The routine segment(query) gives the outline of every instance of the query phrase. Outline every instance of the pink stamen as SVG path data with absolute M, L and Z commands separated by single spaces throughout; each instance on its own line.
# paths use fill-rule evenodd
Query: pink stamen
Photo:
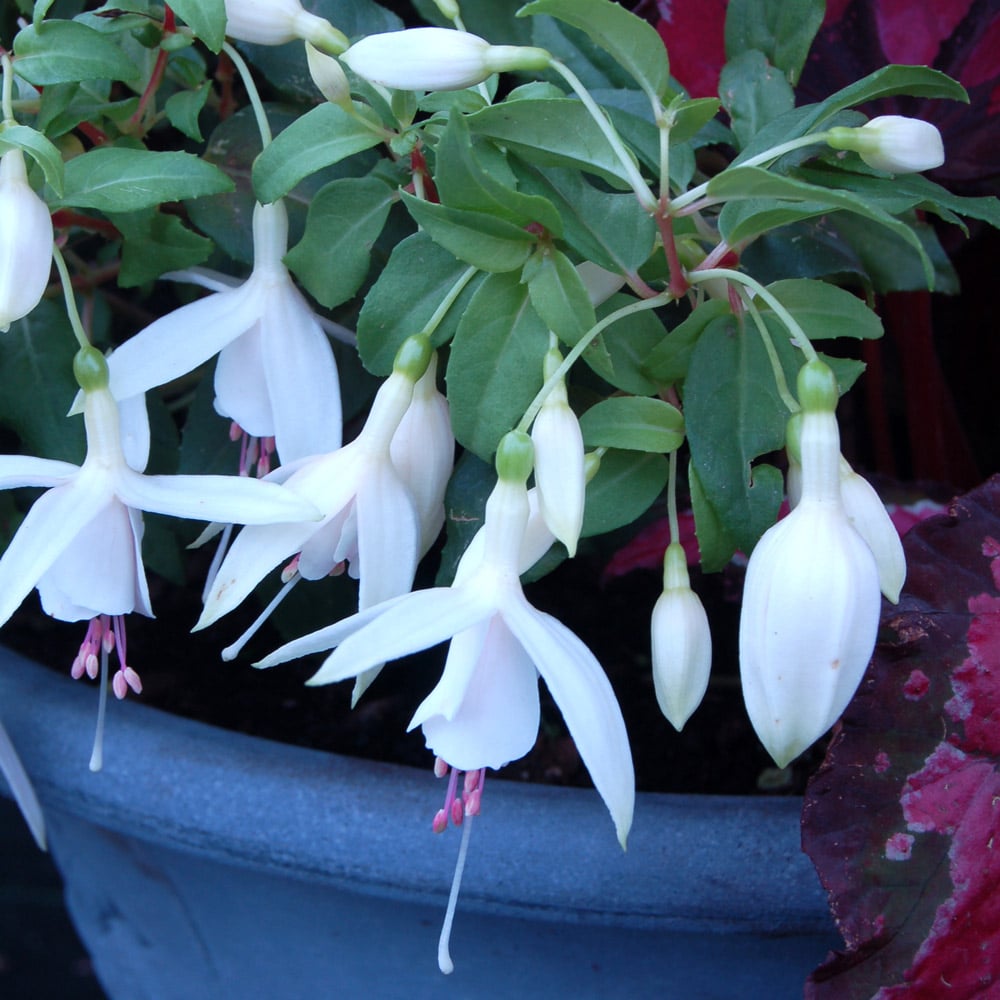
M 281 571 L 280 578 L 282 583 L 288 583 L 298 572 L 298 567 L 301 553 L 297 553 Z

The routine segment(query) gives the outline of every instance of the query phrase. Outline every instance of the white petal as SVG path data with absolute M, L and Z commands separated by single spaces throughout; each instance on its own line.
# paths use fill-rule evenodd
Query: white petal
M 200 617 L 194 628 L 198 630 L 212 623 L 238 606 L 269 572 L 298 552 L 314 530 L 312 522 L 251 526 L 243 529 L 230 548 L 217 572 Z
M 274 421 L 264 364 L 259 317 L 249 328 L 220 351 L 214 374 L 215 409 L 221 416 L 234 421 L 249 434 L 258 437 L 268 437 L 274 435 Z
M 104 492 L 92 477 L 79 476 L 65 484 L 50 490 L 34 502 L 0 561 L 0 625 L 5 623 L 42 576 L 82 529 L 112 498 L 110 484 Z M 81 573 L 86 572 L 86 566 L 80 566 Z
M 537 737 L 539 722 L 538 674 L 530 658 L 498 615 L 492 619 L 470 682 L 467 686 L 459 708 L 450 718 L 443 712 L 435 711 L 438 690 L 443 688 L 443 700 L 447 702 L 448 671 L 418 710 L 411 725 L 421 721 L 427 745 L 434 753 L 458 769 L 473 770 L 487 766 L 496 769 L 525 755 L 533 746 Z
M 358 542 L 360 569 L 359 607 L 366 608 L 410 590 L 418 561 L 420 538 L 420 522 L 411 496 L 388 460 L 375 463 L 361 484 L 357 500 Z
M 411 596 L 406 594 L 375 607 L 363 610 L 347 618 L 286 643 L 253 665 L 259 668 L 268 668 L 301 657 L 336 647 L 349 636 L 377 618 L 396 603 Z
M 137 472 L 143 472 L 148 462 L 150 446 L 150 428 L 145 394 L 118 401 L 118 405 L 122 451 L 129 466 Z
M 554 618 L 531 607 L 521 595 L 515 595 L 503 605 L 502 614 L 511 631 L 528 653 L 557 703 L 596 788 L 606 803 L 616 827 L 618 839 L 624 848 L 631 824 L 634 806 L 635 782 L 632 760 L 623 718 L 611 685 L 596 658 L 578 637 Z
M 354 508 L 353 499 L 347 507 L 324 519 L 314 530 L 303 544 L 297 568 L 303 578 L 309 580 L 318 580 L 328 576 L 343 557 L 339 555 L 345 524 L 350 518 Z
M 583 521 L 586 480 L 584 464 L 584 444 L 579 422 L 565 400 L 565 389 L 560 398 L 545 402 L 534 421 L 530 435 L 535 448 L 535 479 L 543 518 L 555 537 L 565 545 L 571 557 L 575 554 Z
M 130 613 L 135 606 L 137 554 L 133 529 L 127 508 L 114 497 L 80 530 L 39 580 L 37 585 L 43 608 L 50 615 L 62 621 L 88 620 L 100 614 L 117 615 Z
M 273 417 L 277 451 L 283 463 L 302 457 L 336 450 L 342 444 L 342 413 L 338 370 L 331 345 L 308 304 L 286 274 L 284 282 L 272 289 L 261 321 L 262 355 Z
M 468 588 L 434 588 L 409 594 L 392 604 L 364 628 L 353 633 L 327 659 L 315 676 L 307 682 L 311 685 L 326 684 L 353 677 L 374 666 L 437 645 L 490 614 L 492 609 Z
M 142 512 L 133 508 L 127 508 L 133 533 L 135 561 L 135 582 L 136 588 L 134 604 L 134 610 L 148 617 L 153 617 L 151 603 L 142 555 L 142 540 L 144 533 L 144 524 Z
M 493 624 L 499 620 L 495 615 L 478 622 L 474 625 L 457 633 L 451 638 L 441 680 L 418 708 L 411 720 L 407 730 L 411 730 L 433 715 L 439 715 L 451 720 L 459 710 L 473 676 L 485 642 Z
M 58 486 L 74 476 L 80 471 L 80 467 L 70 463 L 24 455 L 0 455 L 0 489 L 8 489 L 24 487 L 48 487 Z
M 320 513 L 309 501 L 283 486 L 245 477 L 213 475 L 171 475 L 154 476 L 140 475 L 125 467 L 117 477 L 116 490 L 120 498 L 128 505 L 142 510 L 198 520 L 242 524 L 268 524 L 293 521 L 317 521 Z
M 173 380 L 197 368 L 250 328 L 258 318 L 261 306 L 256 287 L 249 280 L 237 289 L 207 296 L 165 315 L 117 348 L 108 359 L 111 393 L 119 400 L 130 398 Z

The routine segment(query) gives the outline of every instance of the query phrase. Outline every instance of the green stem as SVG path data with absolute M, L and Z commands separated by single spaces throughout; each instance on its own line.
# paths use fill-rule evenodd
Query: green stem
M 677 469 L 678 459 L 676 449 L 669 454 L 668 489 L 667 493 L 668 519 L 671 542 L 678 542 L 680 538 L 677 505 Z
M 688 273 L 688 280 L 692 285 L 718 278 L 737 283 L 753 290 L 775 313 L 788 330 L 795 345 L 799 347 L 810 361 L 818 359 L 817 353 L 801 327 L 774 295 L 757 280 L 742 272 L 724 268 L 696 269 Z
M 236 68 L 244 85 L 254 113 L 260 135 L 263 148 L 267 148 L 272 140 L 272 132 L 258 91 L 249 68 L 239 52 L 228 42 L 223 42 L 223 49 Z
M 470 266 L 457 280 L 447 294 L 442 300 L 431 317 L 420 332 L 431 337 L 451 307 L 474 276 L 478 272 L 478 268 Z
M 782 400 L 791 413 L 799 412 L 800 407 L 797 401 L 790 391 L 787 382 L 785 374 L 769 331 L 764 320 L 752 299 L 746 295 L 741 295 L 745 307 L 750 314 L 761 337 L 771 365 L 777 391 Z
M 567 354 L 560 365 L 547 378 L 518 424 L 516 430 L 526 434 L 545 400 L 554 387 L 566 376 L 572 366 L 602 331 L 619 320 L 638 312 L 664 305 L 674 300 L 673 294 L 668 290 L 654 297 L 631 303 L 607 315 L 591 328 L 573 347 Z
M 769 165 L 783 155 L 796 149 L 810 145 L 821 144 L 825 142 L 829 133 L 825 131 L 809 134 L 777 145 L 744 161 L 731 164 L 731 168 L 749 167 L 758 166 L 765 163 Z M 672 201 L 671 206 L 671 212 L 676 215 L 693 203 L 704 197 L 711 182 L 707 181 L 689 190 Z
M 579 98 L 607 140 L 613 152 L 623 168 L 626 177 L 643 208 L 652 215 L 656 213 L 658 206 L 658 200 L 642 177 L 633 159 L 607 117 L 593 99 L 582 83 L 570 69 L 557 59 L 552 58 L 551 67 L 563 77 Z
M 63 255 L 57 246 L 53 245 L 52 251 L 55 264 L 60 277 L 68 318 L 79 347 L 84 348 L 90 347 L 90 340 L 85 330 L 77 308 L 72 283 Z
M 2 110 L 3 124 L 15 124 L 12 99 L 13 91 L 13 67 L 8 54 L 4 52 L 0 58 L 2 65 L 2 95 L 0 99 Z

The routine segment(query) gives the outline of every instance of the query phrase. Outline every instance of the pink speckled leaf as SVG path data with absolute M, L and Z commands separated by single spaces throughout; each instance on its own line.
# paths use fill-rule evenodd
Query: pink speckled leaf
M 910 575 L 899 607 L 885 606 L 883 637 L 865 680 L 843 719 L 822 766 L 807 789 L 803 815 L 803 844 L 830 895 L 832 909 L 845 941 L 845 952 L 833 954 L 809 979 L 806 1000 L 982 1000 L 1000 995 L 1000 890 L 1000 795 L 1000 476 L 952 504 L 948 514 L 919 524 L 904 540 Z

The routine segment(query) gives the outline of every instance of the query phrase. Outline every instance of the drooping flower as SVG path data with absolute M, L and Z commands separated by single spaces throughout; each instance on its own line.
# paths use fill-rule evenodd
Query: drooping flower
M 779 766 L 784 766 L 824 733 L 838 719 L 862 679 L 874 645 L 880 610 L 878 571 L 872 551 L 850 523 L 841 498 L 839 433 L 834 413 L 837 399 L 836 381 L 827 366 L 817 361 L 807 363 L 799 373 L 799 399 L 803 407 L 799 437 L 802 476 L 801 499 L 792 511 L 764 534 L 751 554 L 747 568 L 739 635 L 741 681 L 747 710 L 759 738 Z
M 684 547 L 676 541 L 668 545 L 664 556 L 663 589 L 654 607 L 651 622 L 653 677 L 657 701 L 665 717 L 679 732 L 701 702 L 708 685 L 712 656 L 712 642 L 708 619 L 701 601 L 691 588 Z
M 535 451 L 535 477 L 542 514 L 553 533 L 565 546 L 570 556 L 575 555 L 583 522 L 586 480 L 584 465 L 584 443 L 579 421 L 568 403 L 565 380 L 560 378 L 548 394 L 532 424 L 531 436 Z M 551 348 L 547 353 L 544 364 L 544 376 L 547 381 L 555 373 L 563 359 L 557 348 Z
M 865 163 L 874 168 L 892 173 L 909 173 L 930 170 L 942 165 L 946 161 L 941 134 L 934 125 L 923 120 L 897 115 L 875 117 L 859 128 L 836 127 L 829 130 L 827 141 L 833 148 L 856 151 Z
M 328 337 L 281 261 L 287 249 L 287 214 L 281 201 L 254 207 L 254 268 L 248 279 L 237 287 L 216 292 L 163 316 L 118 348 L 110 358 L 111 391 L 116 399 L 125 400 L 182 376 L 218 354 L 215 376 L 215 409 L 255 438 L 273 438 L 282 463 L 335 450 L 341 444 L 342 418 L 337 367 Z
M 411 402 L 414 389 L 429 361 L 432 352 L 427 337 L 415 336 L 406 340 L 397 355 L 393 373 L 379 389 L 363 429 L 356 439 L 336 451 L 282 467 L 267 477 L 308 500 L 322 513 L 322 520 L 244 528 L 237 538 L 217 571 L 196 629 L 204 628 L 239 605 L 271 569 L 295 556 L 286 589 L 303 579 L 322 579 L 346 561 L 351 575 L 359 579 L 359 607 L 364 609 L 409 590 L 420 554 L 421 524 L 415 500 L 391 458 L 391 442 Z M 242 637 L 224 652 L 224 658 L 233 658 L 263 621 L 262 615 Z
M 265 668 L 318 649 L 336 647 L 309 684 L 326 684 L 356 676 L 375 665 L 451 640 L 443 677 L 417 710 L 409 726 L 421 726 L 430 749 L 450 765 L 467 772 L 500 767 L 530 751 L 537 735 L 539 708 L 537 678 L 540 673 L 561 710 L 583 760 L 614 821 L 619 840 L 624 844 L 631 822 L 634 799 L 634 776 L 624 723 L 611 686 L 595 657 L 568 628 L 528 603 L 520 583 L 523 546 L 530 506 L 525 481 L 530 471 L 533 450 L 528 436 L 512 432 L 502 440 L 497 459 L 499 480 L 487 503 L 482 545 L 471 559 L 462 559 L 453 585 L 407 594 L 283 646 L 257 664 Z
M 519 70 L 544 70 L 550 65 L 551 56 L 545 49 L 527 46 L 493 45 L 474 34 L 447 28 L 423 27 L 370 35 L 353 44 L 343 55 L 343 60 L 359 76 L 372 83 L 395 89 L 421 91 L 459 90 L 481 83 L 494 73 Z
M 20 149 L 10 149 L 0 156 L 0 267 L 0 332 L 7 332 L 11 323 L 22 318 L 32 311 L 41 299 L 49 280 L 52 261 L 53 228 L 48 207 L 29 185 L 23 155 Z
M 305 40 L 320 50 L 338 54 L 348 47 L 348 39 L 325 19 L 305 10 L 299 0 L 225 0 L 227 23 L 226 34 L 237 40 L 264 45 L 280 45 L 298 39 Z

